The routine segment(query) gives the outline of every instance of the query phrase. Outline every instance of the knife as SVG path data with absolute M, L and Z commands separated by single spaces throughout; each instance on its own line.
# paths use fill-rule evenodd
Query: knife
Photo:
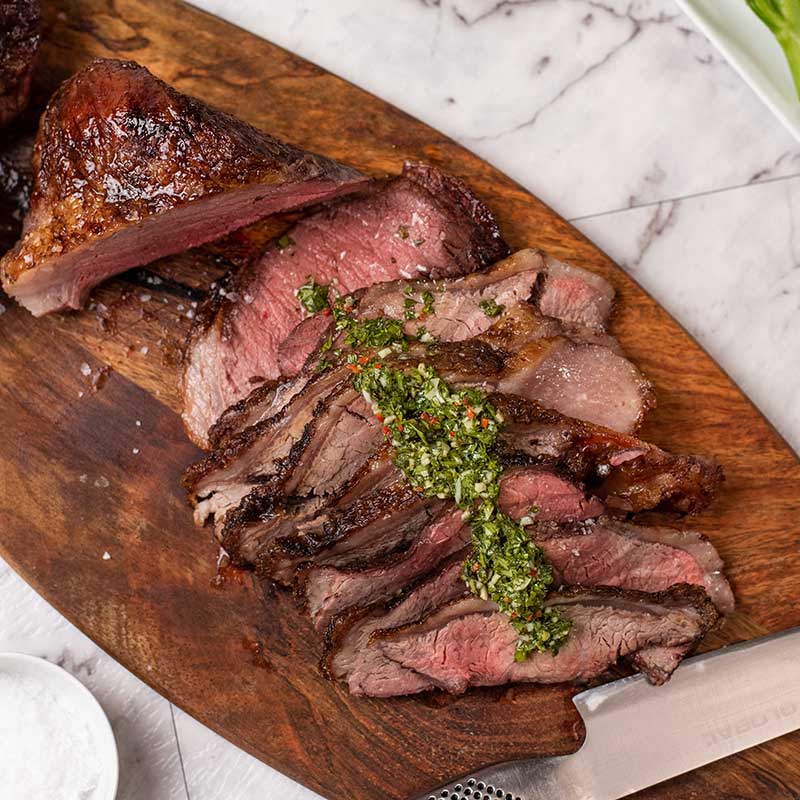
M 421 796 L 420 800 L 614 800 L 800 728 L 800 627 L 788 631 L 734 645 L 686 660 L 664 687 L 651 686 L 641 674 L 584 691 L 572 699 L 586 726 L 585 744 L 572 755 L 511 762 L 480 770 Z

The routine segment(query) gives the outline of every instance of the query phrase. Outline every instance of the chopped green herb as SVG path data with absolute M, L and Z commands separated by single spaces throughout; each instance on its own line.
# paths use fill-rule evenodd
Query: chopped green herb
M 464 564 L 462 578 L 473 593 L 485 599 L 492 599 L 509 618 L 518 635 L 516 658 L 523 661 L 531 651 L 557 651 L 569 633 L 570 623 L 557 612 L 542 605 L 554 577 L 541 549 L 535 545 L 523 526 L 533 523 L 529 516 L 517 523 L 499 510 L 498 501 L 502 468 L 493 451 L 504 420 L 480 389 L 454 390 L 424 363 L 402 370 L 381 363 L 387 356 L 409 348 L 403 321 L 387 317 L 358 320 L 352 315 L 353 301 L 347 296 L 328 306 L 328 287 L 319 286 L 311 278 L 297 293 L 301 303 L 312 313 L 330 307 L 335 327 L 320 347 L 321 355 L 330 352 L 336 361 L 343 355 L 341 349 L 332 350 L 336 333 L 345 331 L 344 344 L 353 350 L 347 358 L 355 386 L 367 398 L 384 424 L 383 430 L 393 446 L 393 459 L 416 490 L 428 496 L 454 500 L 472 527 L 473 553 Z M 404 293 L 405 319 L 416 319 L 413 289 L 409 286 Z M 423 313 L 433 311 L 434 297 L 428 290 L 422 295 Z M 334 361 L 322 355 L 315 370 L 322 372 L 333 366 Z M 435 340 L 421 325 L 415 335 L 422 343 Z M 364 347 L 379 350 L 376 357 L 358 354 Z M 484 312 L 495 317 L 503 308 L 495 304 Z M 535 506 L 528 513 L 539 513 Z
M 286 249 L 295 244 L 294 240 L 287 234 L 283 234 L 277 241 L 277 245 L 278 249 L 282 251 Z
M 500 315 L 504 310 L 506 306 L 496 303 L 495 299 L 489 299 L 481 302 L 480 307 L 488 317 L 494 318 Z
M 333 307 L 333 313 L 336 331 L 346 331 L 344 343 L 354 350 L 366 347 L 380 348 L 389 345 L 399 345 L 405 349 L 407 345 L 407 339 L 402 321 L 384 316 L 361 320 L 357 320 L 351 315 L 352 301 L 349 296 L 338 300 Z
M 479 389 L 454 390 L 425 364 L 401 371 L 378 361 L 352 354 L 348 358 L 355 386 L 372 404 L 384 424 L 384 432 L 393 445 L 393 459 L 417 491 L 427 496 L 453 500 L 469 517 L 472 530 L 473 553 L 464 565 L 463 579 L 472 592 L 485 599 L 492 599 L 509 617 L 518 635 L 517 659 L 523 660 L 533 650 L 557 652 L 567 635 L 571 624 L 556 612 L 541 605 L 553 580 L 552 570 L 524 528 L 497 508 L 502 468 L 493 451 L 504 420 Z
M 296 290 L 296 294 L 301 305 L 310 313 L 317 313 L 328 307 L 329 287 L 325 285 L 317 284 L 314 279 L 309 276 L 307 282 Z
M 397 233 L 400 238 L 405 240 L 409 238 L 409 232 L 407 227 L 403 225 L 399 225 Z

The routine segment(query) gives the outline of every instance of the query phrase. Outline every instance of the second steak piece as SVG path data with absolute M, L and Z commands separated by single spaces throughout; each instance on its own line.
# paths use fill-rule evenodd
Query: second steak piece
M 92 286 L 129 268 L 208 242 L 270 214 L 304 206 L 357 188 L 367 180 L 357 170 L 282 142 L 232 116 L 177 91 L 134 62 L 97 60 L 63 83 L 51 99 L 42 119 L 34 154 L 35 186 L 21 241 L 1 262 L 3 288 L 36 316 L 67 308 L 80 309 Z
M 200 446 L 207 446 L 207 431 L 224 410 L 253 390 L 253 378 L 274 380 L 283 373 L 294 374 L 317 344 L 322 328 L 330 319 L 320 316 L 292 333 L 304 317 L 296 293 L 311 277 L 319 284 L 330 285 L 337 294 L 347 294 L 380 282 L 422 276 L 441 278 L 468 274 L 506 255 L 507 249 L 493 216 L 461 182 L 425 165 L 405 164 L 402 176 L 304 218 L 259 258 L 228 278 L 224 294 L 215 294 L 202 306 L 187 344 L 184 379 L 184 423 L 191 438 Z M 294 356 L 279 363 L 280 347 L 291 333 Z

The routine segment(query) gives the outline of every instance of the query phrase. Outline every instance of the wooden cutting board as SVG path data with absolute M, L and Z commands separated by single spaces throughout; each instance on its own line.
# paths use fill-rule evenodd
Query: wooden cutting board
M 235 237 L 222 245 L 163 260 L 152 269 L 169 280 L 153 286 L 141 272 L 120 278 L 97 292 L 95 310 L 37 320 L 15 307 L 0 317 L 0 406 L 4 416 L 0 444 L 0 552 L 26 580 L 116 659 L 183 709 L 267 763 L 332 799 L 405 798 L 484 764 L 512 758 L 574 751 L 584 735 L 567 688 L 518 687 L 472 692 L 461 698 L 430 696 L 383 701 L 354 698 L 323 680 L 315 667 L 321 650 L 315 636 L 284 595 L 263 600 L 248 578 L 215 584 L 215 548 L 209 532 L 195 530 L 178 478 L 198 453 L 184 436 L 178 415 L 176 354 L 190 323 L 191 306 L 242 241 Z M 691 523 L 709 535 L 726 561 L 739 609 L 707 647 L 800 625 L 800 465 L 789 447 L 694 341 L 608 258 L 547 207 L 497 171 L 435 131 L 327 72 L 254 36 L 173 0 L 73 0 L 45 3 L 45 38 L 34 98 L 40 107 L 55 85 L 96 55 L 136 59 L 171 84 L 304 147 L 345 160 L 372 173 L 398 172 L 404 157 L 427 160 L 465 178 L 495 211 L 512 247 L 534 246 L 608 277 L 620 294 L 614 330 L 628 353 L 654 381 L 660 401 L 643 434 L 670 449 L 714 453 L 726 467 L 727 483 L 710 511 Z M 796 798 L 800 792 L 800 732 L 642 793 L 647 798 Z

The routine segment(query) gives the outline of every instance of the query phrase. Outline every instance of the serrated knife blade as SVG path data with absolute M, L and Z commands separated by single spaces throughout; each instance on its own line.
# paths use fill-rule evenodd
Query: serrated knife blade
M 587 727 L 584 745 L 573 755 L 513 762 L 482 770 L 449 783 L 418 798 L 420 800 L 614 800 L 800 728 L 800 627 L 789 631 L 723 648 L 685 661 L 665 686 L 653 687 L 640 674 L 582 692 L 572 699 Z

